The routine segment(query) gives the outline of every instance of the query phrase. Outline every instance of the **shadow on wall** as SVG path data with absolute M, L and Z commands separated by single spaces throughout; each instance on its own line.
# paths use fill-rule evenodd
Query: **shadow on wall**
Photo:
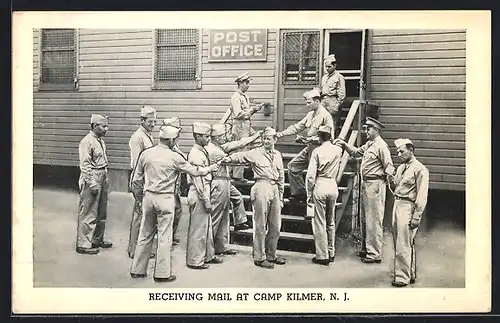
M 80 173 L 79 168 L 73 166 L 45 165 L 41 165 L 33 164 L 33 185 L 37 187 L 51 187 L 63 189 L 67 189 L 75 191 L 78 191 L 78 180 Z
M 465 230 L 465 191 L 459 191 L 429 190 L 429 192 L 427 205 L 420 228 L 423 231 L 430 231 L 438 224 L 446 223 L 455 228 Z M 394 197 L 388 192 L 387 196 L 385 216 L 384 219 L 384 226 L 390 229 L 391 225 L 393 204 L 394 204 Z

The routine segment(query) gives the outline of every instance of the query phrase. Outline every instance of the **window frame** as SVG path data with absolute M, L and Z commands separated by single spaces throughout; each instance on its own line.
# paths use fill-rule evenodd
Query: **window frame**
M 157 67 L 157 30 L 169 30 L 167 29 L 153 29 L 152 34 L 152 67 L 151 82 L 152 90 L 201 90 L 202 86 L 202 54 L 203 50 L 202 46 L 203 30 L 198 28 L 198 42 L 197 46 L 198 52 L 198 60 L 196 68 L 196 76 L 194 80 L 188 81 L 156 81 L 155 78 Z M 186 28 L 189 29 L 197 29 L 195 28 Z
M 300 86 L 307 85 L 316 85 L 320 82 L 321 78 L 321 56 L 322 44 L 321 46 L 322 39 L 320 30 L 300 30 L 294 31 L 290 30 L 283 33 L 283 39 L 281 48 L 281 52 L 285 53 L 287 39 L 287 36 L 291 34 L 296 34 L 300 35 L 299 64 L 298 74 L 299 80 L 287 80 L 286 69 L 287 58 L 286 55 L 287 54 L 283 55 L 282 64 L 282 85 L 296 85 Z M 302 37 L 306 34 L 312 34 L 318 36 L 318 43 L 316 59 L 316 75 L 314 80 L 301 80 L 301 70 L 303 62 L 304 56 L 302 50 Z
M 38 81 L 38 90 L 43 91 L 78 91 L 79 89 L 79 29 L 73 28 L 74 32 L 74 47 L 75 63 L 73 81 L 70 85 L 70 83 L 65 84 L 47 83 L 42 81 L 43 77 L 43 31 L 46 29 L 58 29 L 56 28 L 43 28 L 39 30 L 39 34 L 38 51 L 39 55 L 38 70 L 39 74 Z

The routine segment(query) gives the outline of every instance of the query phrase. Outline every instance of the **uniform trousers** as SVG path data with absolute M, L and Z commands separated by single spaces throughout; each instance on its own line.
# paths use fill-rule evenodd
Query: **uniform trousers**
M 414 203 L 411 201 L 396 198 L 394 202 L 392 222 L 393 237 L 395 254 L 394 261 L 394 281 L 409 284 L 410 279 L 415 280 L 416 278 L 416 267 L 415 238 L 418 228 L 410 229 L 409 225 L 414 209 Z
M 231 182 L 229 178 L 215 178 L 211 183 L 211 196 L 212 214 L 211 212 L 212 220 L 212 227 L 214 238 L 214 248 L 216 254 L 221 253 L 230 249 L 229 237 L 230 231 L 229 210 L 230 212 L 230 192 Z
M 316 259 L 321 260 L 327 260 L 335 256 L 335 205 L 338 195 L 338 190 L 335 178 L 327 178 L 317 177 L 315 185 L 312 194 L 312 198 L 314 205 L 314 217 L 312 220 L 312 227 L 315 243 Z
M 311 155 L 312 151 L 320 145 L 310 143 L 295 156 L 288 164 L 287 169 L 288 167 L 290 188 L 291 195 L 296 196 L 306 196 L 304 179 L 302 173 L 302 172 L 308 168 Z
M 366 253 L 366 259 L 381 260 L 382 256 L 383 240 L 383 221 L 385 208 L 386 190 L 386 182 L 382 179 L 370 179 L 362 181 L 362 200 L 363 210 L 361 220 L 361 229 L 363 238 L 361 251 Z

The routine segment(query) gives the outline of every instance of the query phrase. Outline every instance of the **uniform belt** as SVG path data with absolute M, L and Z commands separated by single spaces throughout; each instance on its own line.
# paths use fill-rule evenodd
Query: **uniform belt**
M 337 94 L 333 95 L 323 94 L 322 93 L 321 98 L 330 97 L 335 97 L 335 98 L 339 96 Z
M 367 176 L 363 176 L 363 180 L 376 180 L 380 179 L 384 180 L 385 178 L 384 176 L 380 175 L 365 175 Z
M 95 167 L 91 169 L 93 170 L 107 170 L 107 166 L 102 166 L 104 167 Z
M 231 180 L 231 177 L 227 176 L 213 176 L 213 179 L 218 179 Z
M 273 180 L 268 178 L 256 178 L 255 181 L 258 182 L 260 181 L 269 183 L 273 185 L 277 185 L 278 183 L 278 181 L 277 180 Z
M 414 201 L 408 197 L 403 197 L 395 195 L 395 199 L 399 200 L 403 200 L 408 201 L 414 203 Z
M 157 192 L 149 190 L 145 190 L 145 192 L 155 194 L 175 194 L 175 192 Z

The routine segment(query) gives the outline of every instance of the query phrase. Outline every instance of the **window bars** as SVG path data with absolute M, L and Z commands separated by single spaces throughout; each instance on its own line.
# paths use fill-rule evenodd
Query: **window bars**
M 66 85 L 74 88 L 75 84 L 77 67 L 76 58 L 76 29 L 41 29 L 41 71 L 40 80 L 42 84 L 49 84 L 62 86 Z
M 287 32 L 283 34 L 283 80 L 283 84 L 319 84 L 319 66 L 320 36 L 319 32 L 312 31 L 310 32 Z

